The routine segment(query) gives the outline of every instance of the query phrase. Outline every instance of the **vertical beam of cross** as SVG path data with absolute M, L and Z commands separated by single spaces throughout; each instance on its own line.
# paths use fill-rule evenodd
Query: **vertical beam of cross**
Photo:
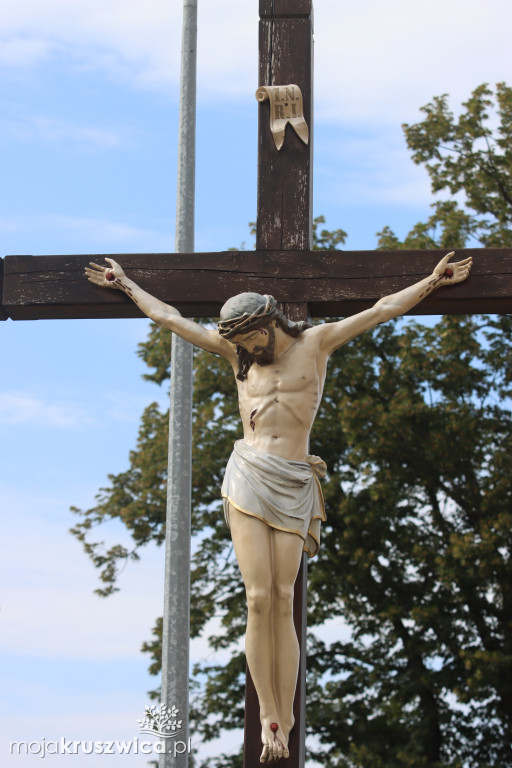
M 162 701 L 169 710 L 175 706 L 184 725 L 183 743 L 188 741 L 190 603 L 191 500 L 192 462 L 192 391 L 193 383 L 192 360 L 192 345 L 173 333 L 171 357 L 171 382 L 166 523 L 166 543 L 163 628 L 162 637 Z M 184 0 L 181 69 L 176 224 L 175 248 L 177 252 L 192 252 L 194 248 L 196 87 L 197 0 Z M 175 754 L 174 740 L 168 740 L 159 760 L 159 768 L 186 768 L 188 761 L 187 752 Z
M 287 127 L 284 145 L 279 152 L 276 148 L 270 129 L 269 102 L 260 103 L 259 122 L 257 220 L 256 250 L 311 250 L 312 240 L 312 98 L 313 93 L 312 0 L 260 0 L 259 53 L 259 86 L 296 84 L 302 89 L 304 114 L 309 130 L 309 142 L 305 145 L 294 131 Z
M 281 150 L 277 151 L 270 128 L 269 101 L 261 102 L 259 109 L 258 177 L 256 251 L 310 251 L 312 246 L 312 154 L 313 44 L 313 9 L 311 0 L 260 0 L 259 51 L 259 86 L 297 84 L 302 91 L 304 114 L 309 130 L 309 143 L 304 144 L 291 128 L 287 126 L 284 144 Z M 294 706 L 295 726 L 291 733 L 289 742 L 290 756 L 286 762 L 287 768 L 303 768 L 305 761 L 305 711 L 307 556 L 303 555 L 301 567 L 296 581 L 294 600 L 294 620 L 301 652 L 299 672 Z M 254 686 L 247 667 L 245 717 L 244 768 L 253 767 L 258 764 L 261 751 L 261 732 L 258 700 Z M 308 314 L 307 303 L 283 305 L 282 310 L 293 320 L 306 319 Z

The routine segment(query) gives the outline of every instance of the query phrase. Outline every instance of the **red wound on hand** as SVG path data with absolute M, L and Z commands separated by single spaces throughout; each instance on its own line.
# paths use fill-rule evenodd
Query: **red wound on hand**
M 107 281 L 115 281 L 115 275 L 112 273 L 114 272 L 106 272 L 105 277 Z
M 449 267 L 445 269 L 444 275 L 448 277 L 452 277 L 453 275 L 453 270 Z
M 279 727 L 277 723 L 271 723 L 270 726 L 271 731 L 275 733 L 276 733 Z

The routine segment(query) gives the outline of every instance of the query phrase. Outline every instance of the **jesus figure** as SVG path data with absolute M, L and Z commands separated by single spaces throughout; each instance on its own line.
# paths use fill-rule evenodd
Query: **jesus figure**
M 453 251 L 440 261 L 430 276 L 401 291 L 380 299 L 373 307 L 339 321 L 312 326 L 290 322 L 278 311 L 274 297 L 247 292 L 229 299 L 222 308 L 217 330 L 208 330 L 151 295 L 128 278 L 115 260 L 107 259 L 108 267 L 92 263 L 86 270 L 87 278 L 96 285 L 124 291 L 150 319 L 203 349 L 226 358 L 232 366 L 236 380 L 244 438 L 236 443 L 226 470 L 222 493 L 225 514 L 246 591 L 248 611 L 246 635 L 246 657 L 259 700 L 263 763 L 271 763 L 289 755 L 288 742 L 294 723 L 293 706 L 299 663 L 299 648 L 292 617 L 294 585 L 304 549 L 312 557 L 319 549 L 320 523 L 325 517 L 319 479 L 326 472 L 323 460 L 309 455 L 309 435 L 322 395 L 329 355 L 367 329 L 407 312 L 436 288 L 457 284 L 469 276 L 472 259 L 449 264 Z

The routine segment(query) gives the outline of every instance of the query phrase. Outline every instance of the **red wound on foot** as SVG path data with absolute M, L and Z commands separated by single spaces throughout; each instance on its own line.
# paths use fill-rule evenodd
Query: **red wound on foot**
M 106 280 L 109 281 L 115 281 L 115 275 L 111 272 L 107 272 L 105 275 Z
M 447 268 L 444 273 L 444 275 L 448 277 L 452 277 L 453 275 L 453 271 L 451 268 Z
M 279 727 L 277 723 L 271 723 L 270 726 L 271 731 L 274 733 L 276 733 Z

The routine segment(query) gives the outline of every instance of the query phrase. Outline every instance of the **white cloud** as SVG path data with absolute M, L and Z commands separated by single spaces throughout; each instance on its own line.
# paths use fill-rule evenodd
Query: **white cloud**
M 351 639 L 352 635 L 351 629 L 344 619 L 342 615 L 329 619 L 320 626 L 313 628 L 313 633 L 324 642 L 329 645 L 336 642 L 347 642 Z
M 43 427 L 57 429 L 80 429 L 97 423 L 97 414 L 101 414 L 101 420 L 111 422 L 138 423 L 142 412 L 150 401 L 147 395 L 133 393 L 129 391 L 115 390 L 96 394 L 94 408 L 89 408 L 89 402 L 64 398 L 57 395 L 53 397 L 26 391 L 0 391 L 0 424 L 7 426 L 27 426 L 31 428 Z M 166 390 L 159 389 L 152 393 L 152 400 L 158 402 L 161 409 L 165 410 L 168 406 L 168 394 Z
M 70 401 L 51 401 L 29 392 L 12 391 L 0 393 L 0 424 L 9 425 L 29 425 L 33 427 L 68 428 L 80 428 L 94 420 L 81 404 Z
M 39 516 L 11 514 L 3 527 L 1 568 L 3 585 L 0 619 L 2 625 L 1 644 L 5 651 L 39 657 L 75 659 L 138 659 L 142 641 L 150 638 L 150 631 L 156 617 L 161 613 L 163 586 L 163 548 L 146 547 L 143 561 L 130 563 L 120 577 L 121 592 L 103 600 L 93 593 L 98 584 L 98 575 L 77 541 L 67 531 L 77 521 L 70 513 L 51 516 L 41 515 L 41 507 L 48 506 L 48 500 L 39 500 L 34 490 L 32 504 Z M 129 536 L 120 527 L 111 524 L 98 531 L 97 540 L 106 539 L 107 546 L 113 543 L 128 543 Z M 21 490 L 21 504 L 26 506 L 28 500 Z M 6 495 L 13 501 L 13 493 Z
M 98 149 L 110 149 L 122 146 L 125 142 L 117 132 L 92 125 L 77 125 L 63 122 L 51 117 L 40 115 L 35 115 L 30 118 L 31 125 L 28 126 L 28 134 L 33 133 L 40 140 L 56 142 L 72 141 L 76 143 Z
M 98 124 L 76 123 L 42 113 L 29 112 L 18 104 L 10 104 L 0 119 L 0 132 L 3 142 L 31 142 L 35 140 L 59 145 L 68 144 L 76 145 L 80 150 L 99 151 L 118 149 L 130 149 L 133 145 L 133 138 L 126 127 L 106 128 Z
M 51 744 L 45 756 L 45 763 L 60 766 L 67 757 L 62 754 L 52 754 L 57 750 L 51 743 L 65 737 L 66 742 L 93 741 L 131 741 L 140 734 L 137 720 L 143 716 L 145 706 L 149 701 L 146 691 L 137 689 L 136 684 L 128 678 L 122 689 L 102 689 L 94 693 L 84 693 L 69 685 L 59 692 L 58 686 L 64 684 L 59 679 L 54 686 L 50 684 L 35 684 L 30 681 L 24 681 L 23 692 L 26 704 L 14 712 L 11 704 L 2 715 L 0 726 L 0 737 L 4 756 L 1 764 L 20 767 L 33 766 L 35 760 L 43 758 L 42 754 L 24 754 L 24 748 L 9 759 L 9 743 L 19 741 L 33 743 L 32 749 L 34 753 L 44 737 L 46 745 Z M 128 754 L 119 754 L 115 746 L 111 755 L 95 754 L 92 763 L 97 764 L 130 768 L 145 765 L 150 758 L 134 754 L 134 746 Z M 72 760 L 66 762 L 78 768 L 86 768 L 91 765 L 91 756 L 84 753 L 79 745 Z M 14 696 L 19 696 L 19 681 L 7 679 L 6 694 L 12 689 Z M 148 680 L 147 687 L 157 684 L 152 680 Z
M 37 64 L 48 56 L 52 46 L 50 41 L 39 39 L 35 37 L 27 39 L 21 36 L 15 36 L 3 40 L 0 46 L 0 66 L 25 69 L 29 69 Z
M 112 421 L 127 423 L 135 423 L 139 424 L 141 415 L 144 409 L 148 406 L 150 402 L 156 402 L 162 412 L 166 411 L 169 406 L 169 393 L 167 388 L 155 387 L 153 391 L 144 393 L 144 395 L 132 394 L 126 391 L 117 390 L 101 393 L 101 400 L 103 401 L 102 410 L 103 414 L 108 413 L 108 419 Z
M 150 631 L 157 616 L 162 615 L 164 580 L 164 546 L 148 545 L 140 550 L 141 560 L 127 563 L 118 580 L 119 592 L 103 600 L 92 592 L 99 584 L 98 573 L 82 549 L 82 545 L 67 531 L 80 520 L 66 510 L 66 502 L 57 496 L 38 493 L 37 487 L 15 488 L 3 484 L 0 488 L 1 507 L 4 511 L 0 551 L 0 581 L 3 585 L 0 604 L 0 646 L 4 651 L 43 658 L 62 658 L 74 660 L 139 659 L 142 641 L 151 639 Z M 231 654 L 224 651 L 213 652 L 205 639 L 219 630 L 219 619 L 211 619 L 201 637 L 192 641 L 190 651 L 191 663 L 208 660 L 223 663 Z M 104 541 L 106 548 L 119 543 L 130 548 L 133 543 L 126 529 L 116 521 L 110 521 L 91 532 L 89 538 L 94 541 Z
M 484 13 L 478 0 L 420 0 L 414 3 L 398 0 L 383 4 L 377 0 L 348 4 L 333 0 L 322 0 L 315 8 L 316 119 L 392 121 L 415 118 L 417 107 L 436 94 L 449 91 L 457 102 L 468 95 L 469 91 L 482 81 L 495 82 L 509 75 L 509 35 L 512 7 L 508 0 L 490 0 Z M 53 55 L 66 56 L 66 66 L 98 68 L 115 78 L 122 77 L 138 87 L 162 88 L 175 94 L 178 82 L 181 39 L 181 3 L 153 0 L 141 4 L 136 0 L 41 0 L 22 0 L 5 6 L 0 21 L 0 35 L 4 41 L 4 56 L 11 64 L 26 67 Z M 199 3 L 198 81 L 201 98 L 232 97 L 252 99 L 257 77 L 257 9 L 235 0 Z
M 125 589 L 121 592 L 104 600 L 92 593 L 97 577 L 90 566 L 88 584 L 85 578 L 77 580 L 74 571 L 65 570 L 61 552 L 50 552 L 46 556 L 61 558 L 60 579 L 65 581 L 64 585 L 39 586 L 36 582 L 41 578 L 45 581 L 45 571 L 39 571 L 32 585 L 6 589 L 2 600 L 3 634 L 2 646 L 8 651 L 41 657 L 77 659 L 138 658 L 143 640 L 151 638 L 150 630 L 161 611 L 160 590 L 159 585 L 142 578 L 144 590 Z M 86 566 L 86 557 L 77 552 L 75 557 L 80 557 Z
M 0 217 L 0 230 L 7 233 L 18 232 L 23 235 L 24 239 L 29 241 L 28 245 L 21 245 L 21 249 L 31 250 L 30 234 L 34 232 L 39 239 L 47 233 L 55 233 L 54 240 L 58 243 L 60 239 L 72 236 L 75 242 L 81 242 L 81 250 L 86 253 L 91 249 L 96 250 L 100 245 L 102 252 L 121 250 L 126 251 L 128 246 L 130 252 L 165 252 L 173 250 L 172 231 L 167 231 L 162 225 L 162 231 L 142 229 L 123 222 L 100 218 L 48 214 L 44 215 Z M 35 250 L 40 251 L 40 246 L 36 246 Z
M 431 200 L 429 179 L 424 169 L 413 164 L 404 145 L 405 143 L 399 127 L 385 128 L 379 131 L 362 126 L 359 134 L 353 129 L 338 139 L 334 135 L 334 129 L 322 130 L 322 145 L 316 155 L 315 173 L 324 198 L 336 199 L 338 203 L 357 204 L 391 203 L 408 206 L 428 205 Z
M 338 3 L 330 0 L 317 7 L 315 45 L 317 118 L 344 122 L 358 120 L 392 123 L 417 119 L 419 107 L 435 96 L 448 91 L 453 97 L 455 105 L 480 83 L 486 81 L 491 83 L 508 78 L 510 70 L 507 40 L 512 19 L 512 7 L 507 0 L 491 0 L 483 15 L 481 5 L 474 0 L 450 0 L 449 4 L 441 0 L 420 0 L 414 3 L 396 0 L 386 3 L 370 0 L 357 4 Z
M 53 56 L 64 55 L 69 58 L 71 66 L 103 69 L 111 76 L 129 78 L 134 85 L 153 88 L 179 83 L 182 16 L 181 3 L 164 0 L 147 0 L 143 5 L 137 0 L 57 0 L 21 0 L 4 8 L 0 22 L 0 36 L 10 51 L 8 60 L 11 64 L 22 63 L 26 51 L 28 63 L 36 64 Z M 257 10 L 248 8 L 236 0 L 222 0 L 222 2 L 199 4 L 198 19 L 198 55 L 202 86 L 215 92 L 240 93 L 249 79 L 253 90 L 257 69 Z
M 133 250 L 141 243 L 146 243 L 146 248 L 149 248 L 148 243 L 156 239 L 165 241 L 169 246 L 170 235 L 143 230 L 121 222 L 98 218 L 74 217 L 55 214 L 38 217 L 44 228 L 65 230 L 75 232 L 77 240 L 85 238 L 107 245 L 113 243 L 130 243 Z
M 41 50 L 41 57 L 47 57 L 64 51 L 75 59 L 77 64 L 95 66 L 95 59 L 108 51 L 110 58 L 109 67 L 130 63 L 143 67 L 153 66 L 157 63 L 165 70 L 165 61 L 169 54 L 165 55 L 165 37 L 172 39 L 180 14 L 177 4 L 156 0 L 148 0 L 142 5 L 135 0 L 48 0 L 43 4 L 38 0 L 22 0 L 18 3 L 10 3 L 5 8 L 0 21 L 0 33 L 6 41 L 23 45 L 32 40 L 45 40 L 46 48 Z

